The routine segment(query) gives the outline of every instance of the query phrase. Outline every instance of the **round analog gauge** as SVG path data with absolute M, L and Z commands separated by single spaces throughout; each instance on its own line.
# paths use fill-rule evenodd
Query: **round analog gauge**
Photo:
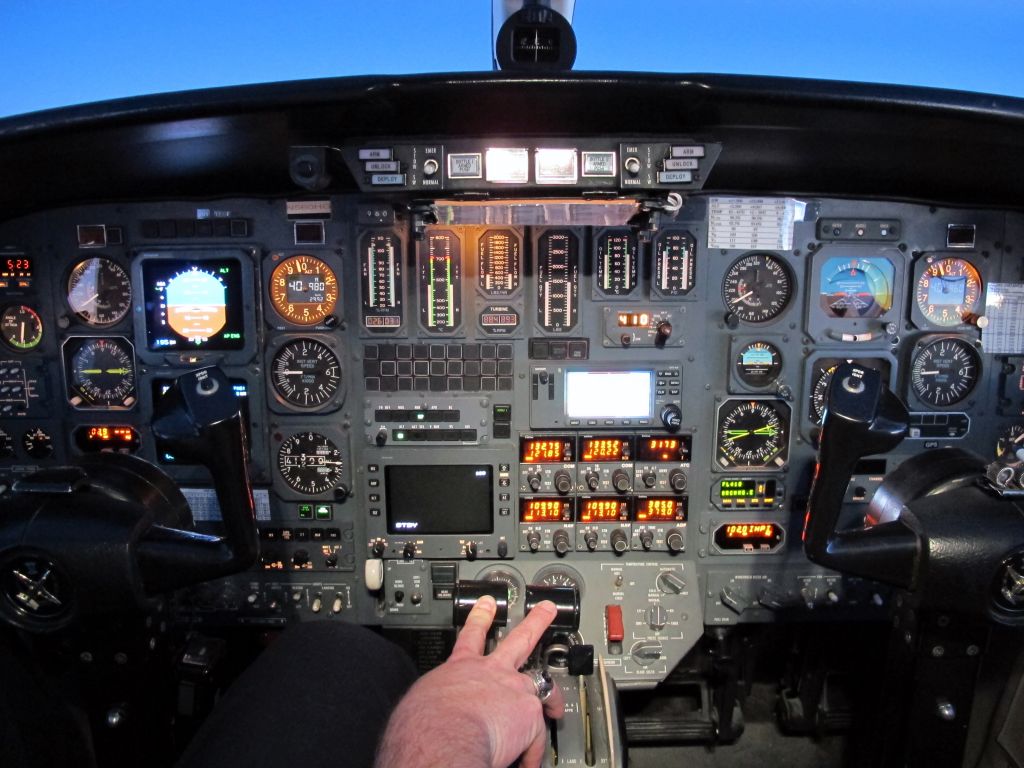
M 129 276 L 121 266 L 110 259 L 102 257 L 92 257 L 79 262 L 71 271 L 68 280 L 66 297 L 68 304 L 77 317 L 87 324 L 99 327 L 112 325 L 121 320 L 130 309 L 132 294 Z
M 977 315 L 981 304 L 982 282 L 978 270 L 969 262 L 961 258 L 950 257 L 930 261 L 915 285 L 915 297 L 918 308 L 928 322 L 943 327 L 957 326 L 968 322 Z
M 523 579 L 519 573 L 510 568 L 504 567 L 494 567 L 488 569 L 478 577 L 479 580 L 489 582 L 506 584 L 508 591 L 508 605 L 511 607 L 519 603 L 523 593 Z
M 134 354 L 131 344 L 125 339 L 119 338 L 92 338 L 79 340 L 78 345 L 67 359 L 69 400 L 73 406 L 80 408 L 127 408 L 134 404 L 136 397 Z
M 1013 458 L 1019 461 L 1024 460 L 1024 424 L 1016 424 L 1008 427 L 1001 433 L 997 441 L 995 449 L 995 453 L 998 458 L 1002 458 L 1008 454 Z
M 973 390 L 978 383 L 981 362 L 979 354 L 971 343 L 959 338 L 943 338 L 926 344 L 915 353 L 911 368 L 911 387 L 914 393 L 922 402 L 939 407 L 951 406 L 964 400 Z
M 818 371 L 812 386 L 810 405 L 810 414 L 813 422 L 817 424 L 821 424 L 827 402 L 827 397 L 831 381 L 835 372 L 839 365 L 838 363 L 834 363 Z
M 0 428 L 0 458 L 9 458 L 14 454 L 13 442 L 9 434 L 4 430 Z
M 24 450 L 31 458 L 41 459 L 49 457 L 53 451 L 53 444 L 50 435 L 41 428 L 36 428 L 26 431 L 23 436 L 22 445 Z
M 327 345 L 317 340 L 304 338 L 286 342 L 274 356 L 271 368 L 271 381 L 275 391 L 284 401 L 299 408 L 317 408 L 327 403 L 338 391 L 341 380 L 341 368 L 337 356 Z
M 745 344 L 741 349 L 735 360 L 735 368 L 738 378 L 749 387 L 763 388 L 773 384 L 781 372 L 782 362 L 781 352 L 773 344 L 763 341 L 756 341 Z
M 559 587 L 576 587 L 582 599 L 584 592 L 584 582 L 579 573 L 570 567 L 558 565 L 552 565 L 541 569 L 535 576 L 532 583 L 540 585 Z
M 722 468 L 729 469 L 733 468 L 752 469 L 763 468 L 770 469 L 785 466 L 788 453 L 788 431 L 789 409 L 783 402 L 766 400 L 729 400 L 720 407 L 718 417 L 716 460 Z
M 722 285 L 723 298 L 729 311 L 745 322 L 762 323 L 777 317 L 789 303 L 793 289 L 789 270 L 778 257 L 762 253 L 755 253 L 741 257 L 735 261 L 726 272 Z
M 887 312 L 892 306 L 893 299 L 894 267 L 888 259 L 876 257 L 866 258 L 831 258 L 822 265 L 819 291 L 821 306 L 828 316 L 838 318 L 875 318 Z
M 315 325 L 322 322 L 335 311 L 339 293 L 337 278 L 332 269 L 321 260 L 309 255 L 295 255 L 284 260 L 273 269 L 270 282 L 270 295 L 272 306 L 285 320 L 298 325 Z
M 290 488 L 305 494 L 314 495 L 321 494 L 337 486 L 342 478 L 343 463 L 340 451 L 333 441 L 321 434 L 314 432 L 305 432 L 292 435 L 283 442 L 278 453 L 278 468 L 283 479 Z
M 26 305 L 14 305 L 6 308 L 0 316 L 0 336 L 9 347 L 20 351 L 33 349 L 41 342 L 43 331 L 43 325 L 40 317 L 36 311 Z

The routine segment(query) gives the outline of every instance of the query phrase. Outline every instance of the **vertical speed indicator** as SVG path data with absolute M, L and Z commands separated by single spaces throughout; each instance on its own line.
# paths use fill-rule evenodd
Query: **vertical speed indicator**
M 656 293 L 662 296 L 682 296 L 687 294 L 693 289 L 695 282 L 695 261 L 696 241 L 690 233 L 685 231 L 668 231 L 660 234 L 655 241 L 654 273 L 652 283 Z
M 487 296 L 508 296 L 516 291 L 520 282 L 521 241 L 515 230 L 493 229 L 485 232 L 478 241 L 478 279 L 480 288 Z
M 597 241 L 597 287 L 602 294 L 613 296 L 624 296 L 632 293 L 637 283 L 637 239 L 630 231 L 615 231 L 602 234 Z
M 448 332 L 455 330 L 461 322 L 461 242 L 454 232 L 444 230 L 429 231 L 420 254 L 419 270 L 420 274 L 420 316 L 424 327 L 431 331 Z
M 401 327 L 403 318 L 402 252 L 400 239 L 392 232 L 365 233 L 360 244 L 362 301 L 362 318 L 364 328 L 372 332 L 384 332 L 395 331 Z
M 575 234 L 568 230 L 550 230 L 539 236 L 537 252 L 537 284 L 538 288 L 537 305 L 538 324 L 546 331 L 557 333 L 569 333 L 576 325 L 578 312 L 579 242 Z

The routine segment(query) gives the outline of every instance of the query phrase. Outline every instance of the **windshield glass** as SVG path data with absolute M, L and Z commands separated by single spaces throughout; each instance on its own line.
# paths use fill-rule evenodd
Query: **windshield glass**
M 72 104 L 142 94 L 251 83 L 352 75 L 491 70 L 491 0 L 434 0 L 430 2 L 310 0 L 297 5 L 256 0 L 249 3 L 183 0 L 173 4 L 119 1 L 92 3 L 58 0 L 48 3 L 3 1 L 0 6 L 5 51 L 0 95 L 0 116 Z M 920 85 L 1024 96 L 1024 60 L 1019 53 L 1019 32 L 1024 26 L 1024 3 L 993 0 L 958 1 L 790 0 L 769 3 L 762 0 L 576 0 L 573 20 L 578 42 L 576 71 L 597 70 L 751 74 Z

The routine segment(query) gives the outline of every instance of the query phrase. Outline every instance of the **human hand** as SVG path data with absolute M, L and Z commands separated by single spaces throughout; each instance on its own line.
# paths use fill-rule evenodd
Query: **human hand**
M 451 766 L 455 768 L 505 768 L 521 756 L 523 768 L 539 768 L 547 741 L 547 729 L 543 715 L 560 719 L 565 705 L 557 683 L 544 703 L 539 700 L 533 680 L 519 671 L 558 612 L 550 601 L 541 602 L 517 625 L 489 656 L 484 656 L 486 637 L 497 609 L 493 597 L 481 596 L 470 613 L 448 660 L 421 678 L 402 699 L 390 719 L 377 758 L 377 768 L 393 768 L 415 766 Z

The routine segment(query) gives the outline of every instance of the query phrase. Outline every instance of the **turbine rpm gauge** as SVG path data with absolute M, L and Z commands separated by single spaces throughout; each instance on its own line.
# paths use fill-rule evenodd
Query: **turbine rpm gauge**
M 736 259 L 726 272 L 722 287 L 723 299 L 729 311 L 744 322 L 761 323 L 774 319 L 785 309 L 792 297 L 793 285 L 789 270 L 778 257 L 764 253 L 753 253 Z
M 403 319 L 403 309 L 402 252 L 400 239 L 393 232 L 380 232 L 365 235 L 361 242 L 362 304 L 363 325 L 370 332 L 393 332 L 401 327 Z
M 319 495 L 337 487 L 341 481 L 344 464 L 342 459 L 341 452 L 333 441 L 321 434 L 311 431 L 292 435 L 283 442 L 278 452 L 278 467 L 282 478 L 289 487 L 298 492 L 310 495 Z
M 716 461 L 721 468 L 726 470 L 777 469 L 785 465 L 788 457 L 789 407 L 781 401 L 769 400 L 737 400 L 728 400 L 719 408 L 716 438 Z
M 341 368 L 337 355 L 325 344 L 314 339 L 302 338 L 286 342 L 276 354 L 271 365 L 271 381 L 275 391 L 285 402 L 298 408 L 309 409 L 321 407 L 331 400 L 338 391 L 341 380 Z
M 981 364 L 980 356 L 972 344 L 962 338 L 950 337 L 930 342 L 919 349 L 913 357 L 910 376 L 912 392 L 923 402 L 936 407 L 945 407 L 955 405 L 968 397 L 978 383 Z

